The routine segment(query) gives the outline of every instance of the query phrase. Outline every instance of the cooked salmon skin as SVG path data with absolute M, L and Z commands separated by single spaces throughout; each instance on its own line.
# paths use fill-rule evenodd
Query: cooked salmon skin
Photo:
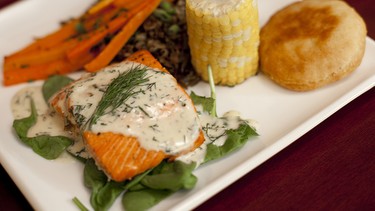
M 115 181 L 122 181 L 134 177 L 134 176 L 158 165 L 161 161 L 167 157 L 166 154 L 160 151 L 146 150 L 141 147 L 136 137 L 126 136 L 119 134 L 115 134 L 111 132 L 96 134 L 86 130 L 83 135 L 90 152 L 95 155 L 97 164 Z

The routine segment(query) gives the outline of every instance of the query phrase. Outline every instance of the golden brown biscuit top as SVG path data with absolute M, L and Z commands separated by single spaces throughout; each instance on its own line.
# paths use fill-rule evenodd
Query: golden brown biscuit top
M 261 30 L 260 35 L 260 56 L 261 70 L 273 80 L 282 85 L 290 89 L 303 91 L 313 89 L 338 80 L 350 73 L 359 65 L 364 54 L 366 33 L 366 27 L 360 16 L 349 6 L 345 2 L 333 0 L 328 1 L 308 0 L 293 3 L 275 13 Z
M 328 39 L 332 33 L 335 27 L 338 25 L 339 21 L 338 17 L 333 14 L 330 7 L 314 8 L 307 6 L 293 13 L 287 13 L 283 19 L 284 23 L 280 29 L 280 38 L 286 40 L 300 39 L 309 38 L 315 38 L 323 42 Z

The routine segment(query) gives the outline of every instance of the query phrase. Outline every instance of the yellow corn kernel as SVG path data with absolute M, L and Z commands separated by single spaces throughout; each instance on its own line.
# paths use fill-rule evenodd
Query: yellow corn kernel
M 204 80 L 208 81 L 207 68 L 209 64 L 212 68 L 213 76 L 215 84 L 232 86 L 240 83 L 257 72 L 258 66 L 259 25 L 258 20 L 258 10 L 256 0 L 186 0 L 186 13 L 189 41 L 192 59 L 192 63 L 196 71 Z

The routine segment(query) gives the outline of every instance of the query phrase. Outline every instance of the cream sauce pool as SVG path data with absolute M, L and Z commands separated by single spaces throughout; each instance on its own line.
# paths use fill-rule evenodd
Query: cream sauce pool
M 28 130 L 27 137 L 34 137 L 42 135 L 57 136 L 63 136 L 73 139 L 74 143 L 66 149 L 71 153 L 86 158 L 90 158 L 89 153 L 85 152 L 85 148 L 83 142 L 81 138 L 70 131 L 64 130 L 64 120 L 53 110 L 48 106 L 43 97 L 42 92 L 42 86 L 34 86 L 32 87 L 26 87 L 18 91 L 13 97 L 11 101 L 11 107 L 14 119 L 20 119 L 28 117 L 31 115 L 31 98 L 33 101 L 36 109 L 37 115 L 37 119 L 35 124 Z
M 36 124 L 29 129 L 27 136 L 30 137 L 35 137 L 40 135 L 61 136 L 71 137 L 70 133 L 64 130 L 64 123 L 61 117 L 57 116 L 55 112 L 49 108 L 44 99 L 42 93 L 42 86 L 37 86 L 33 87 L 26 87 L 17 92 L 15 96 L 12 98 L 11 105 L 13 115 L 15 119 L 20 119 L 28 117 L 31 115 L 31 98 L 35 105 L 36 110 L 37 114 L 37 119 Z
M 222 118 L 213 117 L 206 112 L 204 112 L 202 106 L 197 106 L 197 110 L 199 114 L 200 122 L 202 128 L 204 133 L 205 138 L 205 142 L 199 147 L 193 151 L 177 158 L 177 159 L 186 163 L 196 162 L 196 168 L 202 163 L 203 163 L 205 158 L 207 149 L 207 145 L 212 144 L 219 146 L 224 145 L 228 137 L 226 133 L 227 130 L 231 130 L 238 129 L 241 124 L 246 124 L 258 131 L 259 124 L 254 120 L 245 120 L 241 119 L 239 112 L 235 111 L 229 111 L 224 114 Z

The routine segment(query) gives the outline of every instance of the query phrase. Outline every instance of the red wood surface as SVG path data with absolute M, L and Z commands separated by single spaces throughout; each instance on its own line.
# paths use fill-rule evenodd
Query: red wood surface
M 201 205 L 195 210 L 375 210 L 375 87 L 368 91 L 354 100 L 300 138 L 288 147 Z M 3 168 L 0 165 L 0 210 L 31 210 L 30 206 Z M 375 40 L 375 3 L 371 0 L 347 0 L 362 16 L 366 22 L 369 36 Z M 0 0 L 0 8 L 13 2 L 16 0 Z

